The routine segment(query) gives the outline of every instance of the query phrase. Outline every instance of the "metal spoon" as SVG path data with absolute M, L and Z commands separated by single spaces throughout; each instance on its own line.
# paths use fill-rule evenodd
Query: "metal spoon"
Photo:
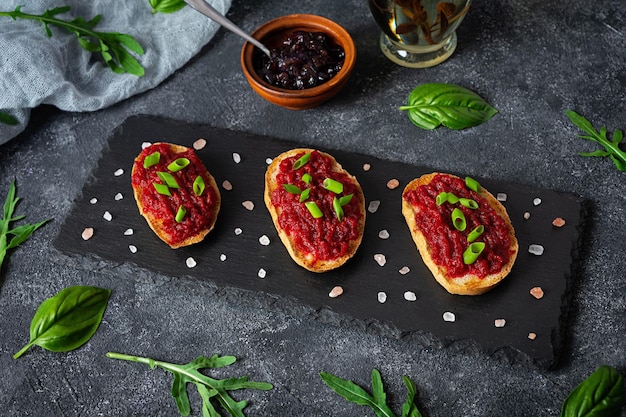
M 269 57 L 271 57 L 269 49 L 256 39 L 245 32 L 220 13 L 204 0 L 184 0 L 187 4 L 197 11 L 243 38 L 257 47 Z

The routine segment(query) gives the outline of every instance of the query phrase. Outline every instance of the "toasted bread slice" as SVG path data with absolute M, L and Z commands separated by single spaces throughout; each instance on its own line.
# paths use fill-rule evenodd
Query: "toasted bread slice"
M 266 172 L 265 181 L 264 200 L 280 238 L 292 259 L 299 265 L 310 271 L 317 272 L 325 272 L 342 266 L 355 254 L 362 240 L 366 218 L 364 194 L 356 178 L 349 173 L 329 154 L 312 149 L 300 148 L 287 151 L 273 159 Z M 344 189 L 339 194 L 323 188 L 323 182 L 328 176 L 342 183 Z M 349 196 L 353 195 L 342 208 L 344 216 L 338 215 L 333 205 L 333 199 Z M 304 204 L 308 202 L 315 202 L 323 216 L 315 219 Z M 304 199 L 301 193 L 286 191 L 285 184 L 298 187 L 302 192 L 308 188 L 308 198 Z M 297 170 L 293 168 L 294 162 L 306 155 L 310 155 L 310 160 Z M 306 174 L 312 178 L 307 182 L 301 178 Z
M 461 186 L 459 180 L 465 185 L 465 180 L 449 174 L 431 173 L 412 180 L 404 189 L 402 199 L 402 212 L 421 257 L 436 279 L 449 293 L 461 295 L 478 295 L 487 292 L 498 284 L 510 273 L 518 253 L 518 244 L 512 224 L 504 206 L 490 193 L 482 187 L 477 193 Z M 482 215 L 488 216 L 489 224 L 483 224 L 485 231 L 476 241 L 486 242 L 485 248 L 474 263 L 467 264 L 463 263 L 463 251 L 469 244 L 467 237 L 470 231 L 478 225 L 477 221 L 469 220 L 465 231 L 458 231 L 450 218 L 451 205 L 455 207 L 461 207 L 469 216 L 473 216 L 472 210 L 483 211 Z M 459 203 L 452 204 L 448 201 L 438 206 L 436 202 L 436 195 L 443 191 L 450 192 L 450 181 L 455 181 L 457 197 L 470 198 L 478 202 L 478 209 L 463 208 Z M 457 244 L 448 244 L 437 246 L 437 239 L 451 240 L 442 235 L 446 233 L 453 236 L 458 233 Z M 457 258 L 455 266 L 446 266 L 445 258 Z M 432 222 L 439 222 L 438 228 L 426 230 Z M 420 224 L 420 210 L 428 220 Z M 491 265 L 481 272 L 480 266 Z M 500 228 L 499 238 L 495 232 L 495 228 Z M 431 186 L 429 191 L 419 188 Z M 413 204 L 418 199 L 421 206 Z M 448 186 L 443 184 L 443 180 L 447 181 Z
M 221 205 L 221 196 L 215 180 L 206 168 L 193 149 L 174 144 L 159 142 L 145 148 L 135 159 L 131 176 L 133 192 L 140 214 L 145 218 L 149 226 L 158 237 L 174 249 L 200 242 L 214 228 Z M 172 171 L 167 166 L 179 158 L 184 158 L 190 162 L 184 168 Z M 144 160 L 154 152 L 159 152 L 159 161 L 155 164 L 144 168 Z M 177 184 L 170 187 L 162 177 L 163 173 L 171 175 Z M 194 191 L 194 183 L 199 176 L 203 185 L 196 184 L 196 191 Z M 161 185 L 160 192 L 156 189 L 155 184 Z M 180 217 L 181 211 L 185 211 L 184 215 Z

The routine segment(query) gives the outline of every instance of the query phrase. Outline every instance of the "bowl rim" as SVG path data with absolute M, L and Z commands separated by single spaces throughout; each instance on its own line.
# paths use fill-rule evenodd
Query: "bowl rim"
M 312 14 L 304 14 L 298 13 L 276 17 L 262 24 L 251 33 L 254 38 L 260 40 L 274 32 L 283 32 L 290 29 L 290 26 L 279 26 L 280 23 L 293 21 L 293 29 L 313 30 L 322 31 L 332 36 L 334 42 L 344 49 L 345 57 L 342 67 L 338 73 L 326 82 L 314 87 L 294 90 L 274 86 L 261 79 L 254 68 L 252 60 L 256 47 L 247 41 L 243 44 L 241 55 L 241 63 L 249 81 L 253 81 L 257 87 L 272 95 L 280 95 L 283 99 L 296 98 L 301 99 L 318 96 L 326 93 L 337 85 L 347 81 L 346 77 L 351 73 L 356 61 L 356 49 L 354 41 L 348 31 L 339 24 L 323 16 Z

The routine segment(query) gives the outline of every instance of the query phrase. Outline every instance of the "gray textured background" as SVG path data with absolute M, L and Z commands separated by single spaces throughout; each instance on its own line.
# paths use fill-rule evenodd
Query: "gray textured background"
M 377 49 L 378 32 L 364 0 L 300 2 L 235 0 L 228 17 L 249 31 L 271 17 L 297 12 L 324 14 L 343 25 L 354 36 L 359 54 L 353 78 L 339 97 L 317 109 L 294 113 L 266 103 L 250 90 L 239 68 L 240 39 L 222 30 L 195 59 L 154 90 L 95 113 L 65 113 L 49 107 L 36 108 L 26 132 L 0 148 L 0 195 L 5 196 L 11 179 L 16 177 L 22 202 L 17 209 L 31 220 L 55 219 L 9 256 L 0 273 L 0 408 L 5 416 L 176 416 L 177 410 L 169 392 L 172 377 L 163 371 L 105 358 L 106 351 L 120 351 L 181 363 L 212 353 L 235 355 L 239 361 L 219 374 L 272 382 L 276 387 L 270 392 L 244 391 L 236 397 L 252 400 L 245 413 L 250 416 L 341 416 L 374 414 L 339 397 L 325 386 L 317 374 L 326 370 L 369 387 L 372 367 L 381 370 L 393 408 L 398 411 L 406 393 L 400 379 L 404 373 L 416 380 L 419 406 L 425 416 L 557 416 L 567 393 L 602 363 L 625 372 L 626 294 L 624 251 L 626 244 L 626 173 L 618 172 L 608 159 L 581 158 L 576 152 L 596 150 L 596 146 L 575 137 L 580 133 L 565 116 L 565 109 L 574 109 L 598 126 L 626 129 L 626 11 L 622 0 L 544 2 L 513 0 L 476 0 L 458 32 L 460 42 L 454 57 L 440 66 L 423 70 L 403 69 L 387 61 Z M 374 155 L 444 171 L 460 172 L 568 192 L 590 200 L 591 210 L 571 305 L 572 309 L 561 365 L 550 372 L 504 363 L 500 360 L 381 337 L 372 332 L 343 329 L 267 308 L 264 299 L 242 298 L 218 290 L 209 283 L 166 278 L 131 266 L 63 256 L 50 246 L 116 126 L 135 113 L 159 115 L 316 145 Z M 78 284 L 97 285 L 114 290 L 102 325 L 89 343 L 72 353 L 51 353 L 36 347 L 16 362 L 11 356 L 27 341 L 29 323 L 39 303 L 65 287 Z M 480 127 L 457 132 L 441 129 L 429 133 L 415 127 L 397 110 L 413 87 L 423 82 L 450 82 L 475 90 L 501 112 Z M 191 388 L 193 415 L 200 415 L 199 398 Z

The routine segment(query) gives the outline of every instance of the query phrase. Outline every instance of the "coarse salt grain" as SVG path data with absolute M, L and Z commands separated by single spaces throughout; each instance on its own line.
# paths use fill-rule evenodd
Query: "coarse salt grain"
M 92 236 L 93 238 L 94 230 L 94 229 L 90 227 L 88 227 L 84 229 L 81 235 L 83 240 L 89 240 Z
M 380 200 L 371 200 L 368 206 L 368 211 L 371 213 L 375 213 L 379 208 L 381 203 Z
M 242 204 L 247 210 L 252 211 L 254 208 L 254 203 L 251 201 L 247 200 L 247 201 L 242 202 Z
M 236 235 L 238 235 L 242 234 L 242 229 L 238 227 L 234 229 L 235 236 Z
M 443 320 L 446 322 L 454 322 L 456 319 L 455 314 L 451 312 L 444 312 L 443 315 Z
M 257 274 L 259 278 L 265 278 L 267 274 L 266 270 L 262 268 L 260 268 Z
M 530 219 L 531 215 L 529 212 L 526 212 L 523 214 L 523 218 L 526 220 Z
M 223 262 L 226 261 L 227 258 L 225 254 L 221 254 L 219 259 Z
M 144 149 L 152 145 L 152 143 L 150 142 L 143 142 L 141 146 L 142 148 L 143 149 Z
M 367 171 L 366 172 L 370 170 L 371 169 L 371 165 L 369 163 L 365 163 L 363 166 L 363 171 Z
M 386 258 L 384 254 L 375 254 L 374 257 L 374 259 L 381 267 L 385 265 L 386 263 Z
M 267 159 L 265 161 L 267 165 L 270 165 L 272 163 L 273 159 L 271 158 L 265 158 Z
M 412 291 L 406 291 L 404 294 L 404 299 L 412 302 L 417 300 L 416 294 Z
M 536 206 L 540 205 L 542 201 L 540 198 L 536 198 L 533 200 L 533 204 Z
M 377 297 L 378 301 L 381 303 L 385 303 L 387 299 L 387 294 L 385 292 L 381 291 L 382 292 L 378 292 Z
M 194 258 L 192 257 L 188 257 L 186 260 L 186 266 L 189 268 L 194 268 L 197 264 Z
M 385 229 L 384 229 L 380 231 L 378 235 L 380 239 L 388 239 L 390 236 L 389 232 Z
M 133 253 L 133 254 L 137 252 L 137 247 L 133 245 L 129 245 L 128 247 L 131 253 Z
M 114 197 L 115 200 L 118 201 L 122 200 L 123 198 L 123 197 L 122 193 L 117 193 Z
M 506 320 L 504 319 L 497 319 L 495 320 L 494 321 L 494 326 L 497 328 L 501 328 L 505 326 L 506 324 Z
M 91 204 L 96 204 L 98 201 L 98 199 L 94 197 L 95 198 L 91 198 L 90 201 Z
M 528 335 L 528 339 L 533 340 L 535 340 L 537 336 L 536 333 L 532 332 L 531 331 Z
M 224 180 L 222 184 L 222 186 L 225 190 L 230 191 L 234 188 L 233 187 L 230 181 L 226 180 Z
M 498 193 L 496 197 L 498 201 L 503 202 L 505 202 L 507 199 L 507 194 L 505 193 Z
M 566 223 L 564 219 L 560 217 L 557 217 L 553 220 L 552 225 L 556 227 L 561 227 L 565 225 Z
M 117 169 L 114 173 L 114 176 L 120 176 L 124 174 L 124 170 L 120 168 L 121 169 Z
M 541 287 L 533 287 L 530 291 L 530 293 L 534 298 L 539 299 L 543 298 L 544 294 L 544 292 Z
M 233 160 L 234 162 L 238 164 L 241 162 L 241 157 L 239 153 L 235 152 L 232 154 Z
M 539 256 L 541 256 L 544 252 L 544 247 L 540 245 L 536 244 L 531 244 L 528 249 L 529 253 Z
M 205 139 L 201 138 L 200 138 L 193 142 L 193 147 L 195 150 L 199 150 L 203 149 L 206 145 L 207 143 Z
M 341 295 L 343 294 L 343 288 L 340 286 L 336 286 L 332 288 L 328 295 L 329 295 L 330 298 L 336 298 Z
M 264 246 L 268 246 L 270 244 L 270 240 L 268 236 L 266 235 L 261 235 L 263 236 L 259 237 L 259 243 Z
M 399 271 L 400 274 L 405 275 L 409 273 L 410 272 L 410 268 L 407 266 L 403 266 L 405 267 L 402 267 Z
M 388 188 L 392 190 L 397 188 L 400 184 L 399 180 L 395 179 L 390 179 L 387 183 L 387 188 Z
M 131 228 L 124 230 L 124 235 L 126 236 L 130 236 L 134 234 L 134 230 Z
M 103 215 L 103 217 L 106 221 L 110 221 L 112 220 L 112 216 L 110 212 L 109 211 L 105 211 Z

